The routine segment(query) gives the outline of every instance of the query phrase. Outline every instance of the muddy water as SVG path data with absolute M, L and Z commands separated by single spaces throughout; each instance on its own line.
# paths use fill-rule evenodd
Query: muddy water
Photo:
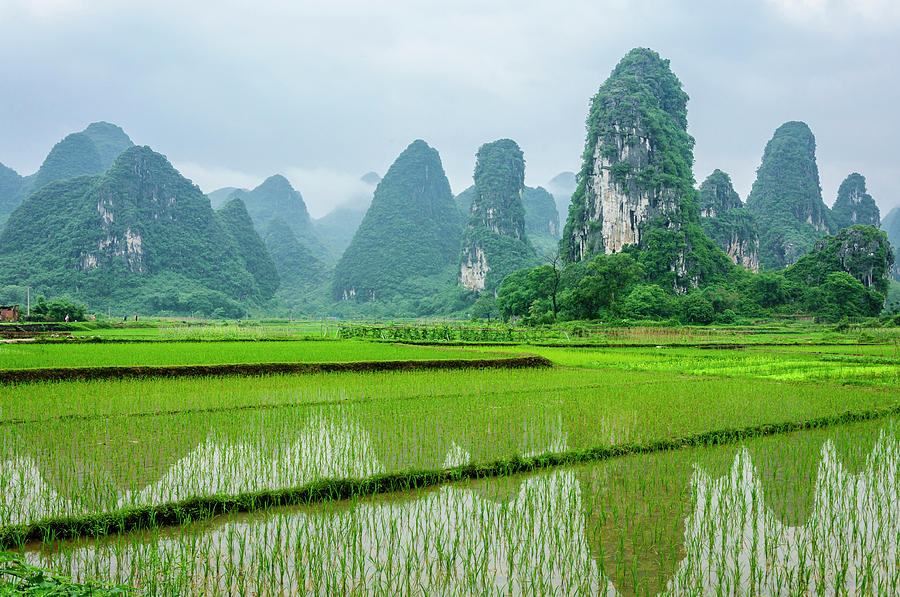
M 892 420 L 759 439 L 740 445 L 627 457 L 587 466 L 552 470 L 539 474 L 448 485 L 428 491 L 227 517 L 179 529 L 160 529 L 105 539 L 29 547 L 29 560 L 81 578 L 95 577 L 144 587 L 156 594 L 570 594 L 775 594 L 896 594 L 900 586 L 900 430 Z M 450 462 L 468 458 L 466 447 L 454 442 L 439 459 Z

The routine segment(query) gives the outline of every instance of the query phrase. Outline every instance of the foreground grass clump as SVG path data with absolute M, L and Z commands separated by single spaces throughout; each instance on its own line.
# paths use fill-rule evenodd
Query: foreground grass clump
M 401 493 L 265 510 L 172 528 L 157 527 L 86 541 L 28 545 L 24 555 L 30 563 L 62 570 L 81 580 L 103 579 L 137 586 L 151 594 L 437 594 L 690 595 L 713 594 L 896 594 L 900 586 L 896 536 L 900 535 L 900 441 L 894 419 L 746 439 L 741 443 L 632 455 L 588 464 L 481 480 L 474 479 Z
M 0 552 L 0 596 L 33 596 L 38 597 L 63 596 L 72 597 L 91 596 L 100 597 L 128 595 L 128 588 L 121 586 L 117 587 L 93 583 L 81 584 L 73 582 L 67 578 L 29 564 L 20 557 L 11 553 Z

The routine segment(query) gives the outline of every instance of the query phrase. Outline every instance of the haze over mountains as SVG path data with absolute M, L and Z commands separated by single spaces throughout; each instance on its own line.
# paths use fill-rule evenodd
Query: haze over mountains
M 18 302 L 24 288 L 88 303 L 91 308 L 165 314 L 239 317 L 248 313 L 329 312 L 423 315 L 464 312 L 478 302 L 490 311 L 506 277 L 548 262 L 591 265 L 597 256 L 627 255 L 634 259 L 637 278 L 677 297 L 715 285 L 738 285 L 739 271 L 781 270 L 833 245 L 818 240 L 855 225 L 877 226 L 882 220 L 861 173 L 849 173 L 831 209 L 823 202 L 815 153 L 815 136 L 806 124 L 795 120 L 779 126 L 764 149 L 756 180 L 745 204 L 735 192 L 729 174 L 717 169 L 697 187 L 693 169 L 693 139 L 687 132 L 687 95 L 666 61 L 652 50 L 637 47 L 620 61 L 591 101 L 583 161 L 578 175 L 565 171 L 538 187 L 525 186 L 525 155 L 513 139 L 484 142 L 473 163 L 473 185 L 453 197 L 438 150 L 419 139 L 409 144 L 382 178 L 372 171 L 361 178 L 361 190 L 323 217 L 313 221 L 302 195 L 283 175 L 273 174 L 253 189 L 223 188 L 205 195 L 159 154 L 147 147 L 136 147 L 120 127 L 100 121 L 64 138 L 51 149 L 38 172 L 24 177 L 0 164 L 0 218 L 10 219 L 0 235 L 0 300 Z M 863 272 L 842 258 L 840 265 L 866 287 L 886 292 L 868 265 Z M 883 223 L 893 242 L 900 233 L 900 217 L 893 211 Z M 881 240 L 860 231 L 857 246 L 881 247 Z M 803 278 L 824 284 L 822 272 Z

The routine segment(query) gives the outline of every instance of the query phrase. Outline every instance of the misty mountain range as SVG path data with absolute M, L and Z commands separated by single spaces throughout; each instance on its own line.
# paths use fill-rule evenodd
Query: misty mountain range
M 583 164 L 579 174 L 564 171 L 538 188 L 524 186 L 525 159 L 515 140 L 503 139 L 481 145 L 474 166 L 474 185 L 453 196 L 437 150 L 422 140 L 413 141 L 382 178 L 372 171 L 360 179 L 372 193 L 349 197 L 321 219 L 312 220 L 301 193 L 284 177 L 275 173 L 254 189 L 222 188 L 205 195 L 152 148 L 136 146 L 117 125 L 98 121 L 56 143 L 37 172 L 23 177 L 0 163 L 0 303 L 20 302 L 26 285 L 37 294 L 68 297 L 95 309 L 170 315 L 240 317 L 255 313 L 363 314 L 379 308 L 405 315 L 463 314 L 481 298 L 496 296 L 507 276 L 549 262 L 586 263 L 597 255 L 632 254 L 638 259 L 644 280 L 677 295 L 734 279 L 733 269 L 778 271 L 790 267 L 811 251 L 825 249 L 818 239 L 855 225 L 883 226 L 894 246 L 900 245 L 900 217 L 896 208 L 882 220 L 861 173 L 848 174 L 831 209 L 823 202 L 815 159 L 815 136 L 804 122 L 788 122 L 778 128 L 765 148 L 756 181 L 745 203 L 734 190 L 729 175 L 717 169 L 697 189 L 692 172 L 692 140 L 686 131 L 686 96 L 665 59 L 642 47 L 625 56 L 593 99 Z M 868 288 L 872 274 L 844 268 Z

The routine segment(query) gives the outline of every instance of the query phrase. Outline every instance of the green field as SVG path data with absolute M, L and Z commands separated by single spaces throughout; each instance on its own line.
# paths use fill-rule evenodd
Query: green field
M 0 539 L 29 535 L 43 540 L 6 544 L 30 562 L 86 581 L 122 583 L 146 594 L 461 594 L 658 594 L 694 594 L 700 586 L 729 593 L 738 585 L 773 594 L 819 593 L 839 585 L 885 595 L 900 586 L 893 548 L 900 533 L 900 474 L 900 447 L 893 420 L 900 415 L 900 360 L 895 343 L 719 348 L 680 347 L 410 346 L 379 341 L 264 341 L 0 345 L 0 362 L 5 368 L 26 367 L 418 359 L 473 359 L 513 353 L 543 355 L 558 365 L 548 369 L 485 369 L 52 382 L 0 385 Z
M 0 344 L 0 369 L 13 369 L 55 367 L 151 366 L 176 366 L 251 363 L 307 363 L 480 358 L 477 352 L 437 346 L 416 346 L 376 343 L 349 340 L 345 341 L 291 341 L 256 342 L 249 341 L 219 342 L 65 343 L 34 343 Z
M 491 352 L 530 353 L 545 357 L 557 364 L 571 367 L 680 373 L 685 375 L 760 378 L 783 381 L 806 381 L 835 384 L 849 384 L 900 388 L 900 349 L 895 343 L 874 345 L 759 346 L 710 348 L 688 348 L 665 346 L 632 348 L 620 347 L 560 347 L 530 346 L 492 347 L 483 349 Z

